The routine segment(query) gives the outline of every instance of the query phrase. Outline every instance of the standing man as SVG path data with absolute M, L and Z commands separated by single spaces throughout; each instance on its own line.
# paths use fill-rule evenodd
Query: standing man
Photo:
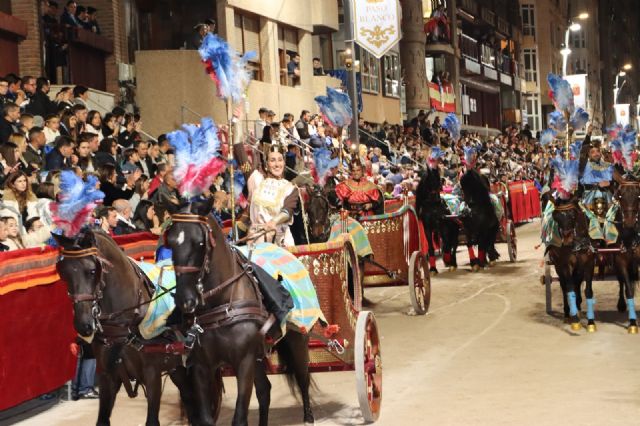
M 306 110 L 301 111 L 300 119 L 296 122 L 295 127 L 300 139 L 308 143 L 310 137 L 309 128 L 309 123 L 311 116 L 310 112 Z
M 269 110 L 265 107 L 261 107 L 258 112 L 259 116 L 258 120 L 256 120 L 254 127 L 254 135 L 256 139 L 259 139 L 263 136 L 264 128 L 267 124 L 267 115 Z
M 45 160 L 43 150 L 46 140 L 43 129 L 39 127 L 33 127 L 28 134 L 28 138 L 29 142 L 23 156 L 24 160 L 33 168 L 39 170 L 44 170 Z
M 299 66 L 300 60 L 300 55 L 297 53 L 293 53 L 291 57 L 291 61 L 287 65 L 287 71 L 289 78 L 292 83 L 292 86 L 296 86 L 300 84 L 300 70 Z

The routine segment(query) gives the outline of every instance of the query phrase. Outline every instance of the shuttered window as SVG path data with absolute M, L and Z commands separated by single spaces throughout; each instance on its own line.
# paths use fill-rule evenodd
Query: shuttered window
M 298 31 L 294 28 L 279 24 L 278 27 L 278 50 L 280 70 L 280 81 L 281 85 L 287 85 L 291 86 L 299 84 L 299 80 L 294 82 L 287 72 L 287 64 L 290 62 L 293 55 L 299 53 L 298 40 Z
M 261 54 L 260 35 L 260 23 L 259 18 L 241 14 L 236 12 L 234 17 L 235 43 L 235 48 L 240 52 L 245 53 L 253 51 L 256 55 L 254 59 L 248 63 L 248 68 L 253 72 L 253 79 L 258 80 L 262 80 Z

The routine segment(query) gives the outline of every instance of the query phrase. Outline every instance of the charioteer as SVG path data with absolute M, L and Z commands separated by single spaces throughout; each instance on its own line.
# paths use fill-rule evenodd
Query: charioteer
M 364 167 L 359 159 L 353 159 L 350 164 L 350 177 L 336 186 L 336 194 L 342 204 L 342 206 L 352 214 L 359 216 L 369 216 L 383 213 L 384 207 L 384 201 L 380 189 L 373 183 L 368 180 L 364 175 Z

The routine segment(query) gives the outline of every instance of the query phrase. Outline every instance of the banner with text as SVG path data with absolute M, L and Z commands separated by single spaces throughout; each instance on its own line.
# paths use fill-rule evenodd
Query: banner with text
M 630 119 L 629 108 L 630 104 L 615 104 L 614 107 L 616 120 L 616 124 L 623 125 L 621 126 L 626 126 L 630 124 Z
M 351 0 L 354 19 L 354 38 L 357 44 L 372 53 L 375 57 L 380 58 L 394 46 L 401 39 L 400 22 L 400 6 L 398 0 Z
M 576 108 L 580 107 L 587 111 L 587 74 L 574 74 L 572 75 L 567 75 L 564 77 L 569 83 L 572 89 L 574 97 L 574 103 Z

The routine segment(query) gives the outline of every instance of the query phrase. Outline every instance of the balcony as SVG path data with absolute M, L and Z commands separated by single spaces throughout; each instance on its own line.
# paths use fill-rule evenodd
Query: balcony
M 446 15 L 440 16 L 433 16 L 425 23 L 426 42 L 425 49 L 427 53 L 446 53 L 452 55 L 455 53 L 451 43 L 450 25 Z
M 494 27 L 496 26 L 495 22 L 496 22 L 496 14 L 485 7 L 483 7 L 481 11 L 481 17 L 485 22 Z
M 313 28 L 313 34 L 315 35 L 323 33 L 331 33 L 339 30 L 338 15 L 338 4 L 337 0 L 324 0 L 320 1 L 311 1 L 311 17 Z
M 459 37 L 459 45 L 462 57 L 461 58 L 461 69 L 468 74 L 481 74 L 481 66 L 479 62 L 480 51 L 478 42 L 465 34 L 461 34 Z
M 459 0 L 461 1 L 457 4 L 458 8 L 469 14 L 474 17 L 478 17 L 478 8 L 479 10 L 478 3 L 474 0 Z

